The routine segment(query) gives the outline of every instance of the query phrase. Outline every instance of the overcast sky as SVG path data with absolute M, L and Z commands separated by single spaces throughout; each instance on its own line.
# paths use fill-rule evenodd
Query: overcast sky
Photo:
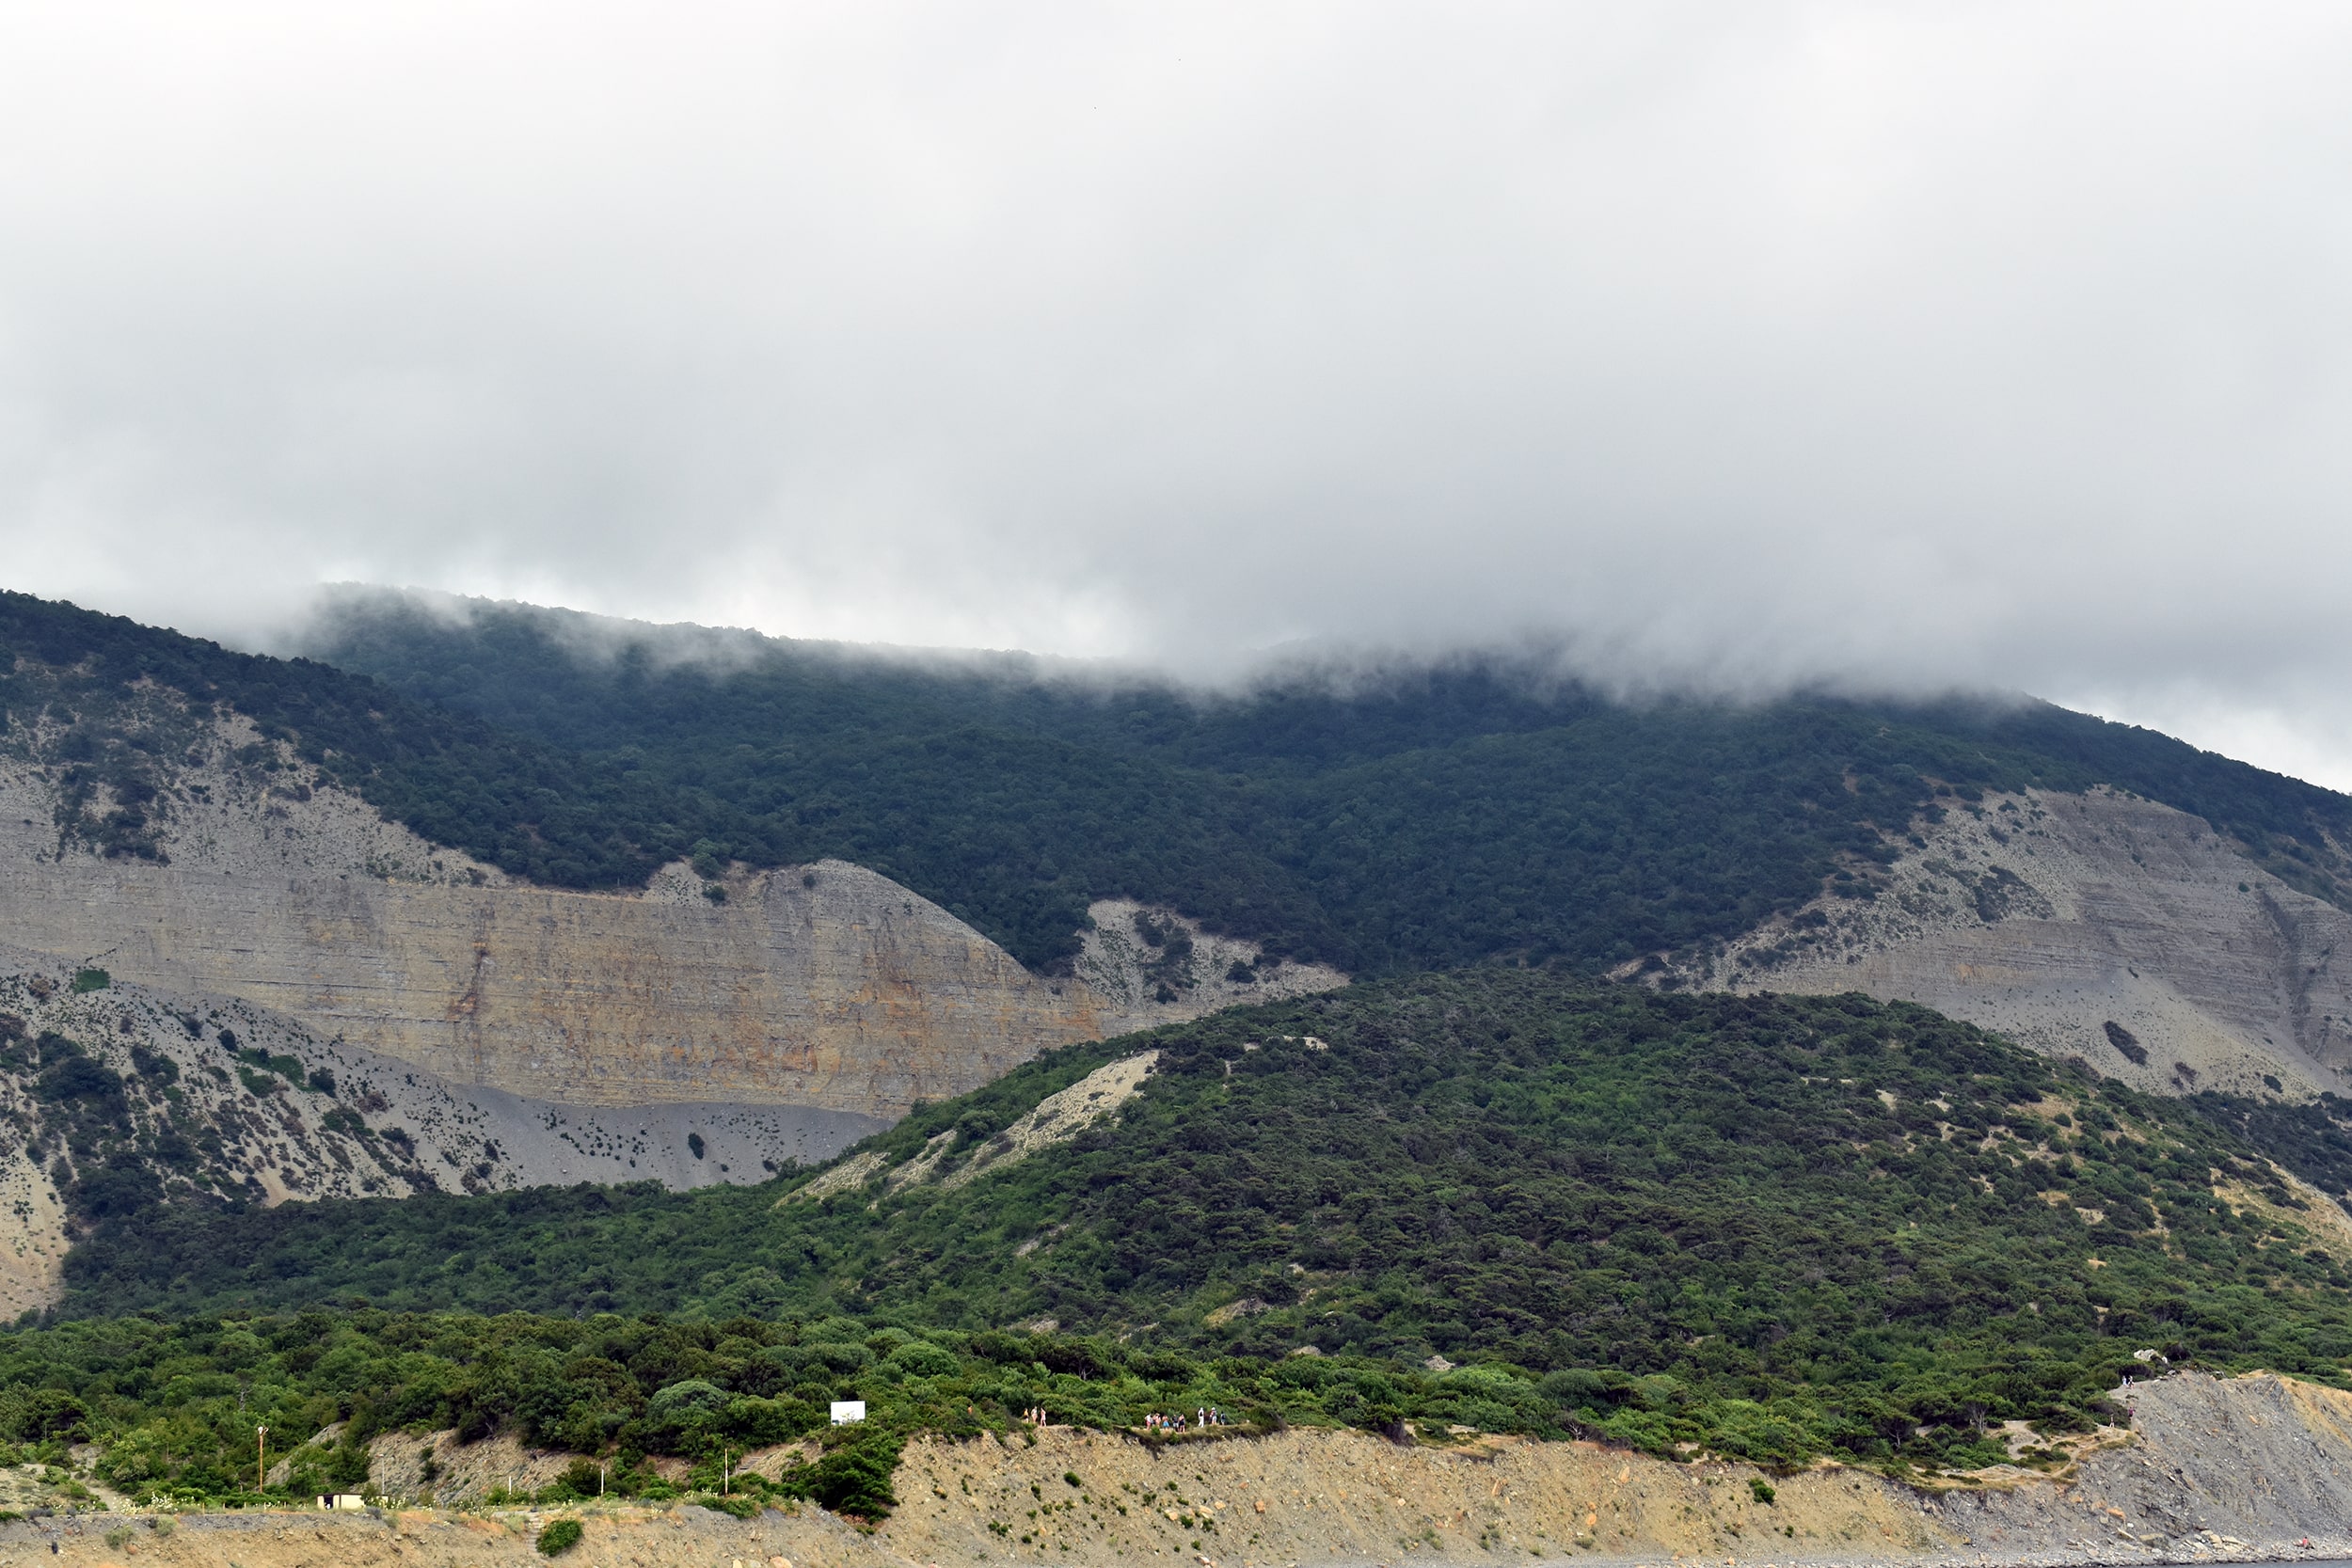
M 1563 637 L 1585 667 L 1629 685 L 2018 686 L 2352 788 L 2352 7 L 2019 4 L 988 6 L 114 6 L 84 0 L 0 12 L 0 581 L 235 641 L 265 639 L 326 579 L 407 584 L 799 635 L 1124 656 L 1214 676 L 1294 641 L 1405 649 Z

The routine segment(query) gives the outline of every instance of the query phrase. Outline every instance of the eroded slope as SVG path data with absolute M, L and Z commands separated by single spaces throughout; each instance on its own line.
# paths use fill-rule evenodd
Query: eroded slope
M 1721 1463 L 1674 1464 L 1594 1444 L 1476 1437 L 1403 1447 L 1359 1433 L 1295 1430 L 1259 1438 L 1168 1447 L 1058 1426 L 1013 1439 L 921 1440 L 909 1446 L 895 1481 L 900 1508 L 870 1535 L 807 1505 L 738 1524 L 699 1510 L 553 1508 L 471 1519 L 410 1511 L 389 1518 L 399 1555 L 443 1562 L 523 1561 L 538 1522 L 560 1512 L 586 1514 L 593 1559 L 685 1564 L 736 1559 L 848 1564 L 995 1560 L 1016 1542 L 1064 1561 L 1114 1563 L 1146 1554 L 1295 1563 L 1491 1560 L 1497 1552 L 1645 1561 L 1722 1558 L 1797 1563 L 2238 1560 L 2343 1556 L 2352 1548 L 2352 1449 L 2345 1395 L 2317 1386 L 2262 1376 L 2225 1381 L 2190 1373 L 2141 1386 L 2131 1429 L 2110 1429 L 2059 1467 L 1999 1466 L 1949 1490 L 1917 1491 L 1867 1470 L 1830 1465 L 1788 1475 Z M 501 1438 L 465 1445 L 443 1432 L 375 1438 L 373 1483 L 399 1501 L 476 1502 L 494 1488 L 551 1486 L 575 1456 Z M 235 1549 L 242 1562 L 276 1562 L 267 1528 L 232 1531 L 227 1519 L 206 1550 Z M 806 1455 L 795 1447 L 746 1454 L 743 1467 L 768 1477 Z M 165 1562 L 214 1560 L 147 1544 Z M 682 1482 L 685 1465 L 661 1465 Z
M 35 954 L 0 948 L 0 1315 L 56 1301 L 65 1250 L 87 1226 L 156 1205 L 262 1205 L 315 1198 L 507 1192 L 536 1186 L 655 1180 L 674 1188 L 760 1181 L 796 1164 L 818 1164 L 884 1125 L 876 1118 L 787 1106 L 680 1102 L 635 1109 L 566 1105 L 452 1082 L 344 1041 L 323 1041 L 294 1021 L 235 998 L 158 991 Z
M 1692 986 L 1820 994 L 1849 991 L 1920 1003 L 2058 1057 L 2077 1056 L 2137 1087 L 2163 1092 L 2306 1093 L 2341 1087 L 2352 1062 L 2352 916 L 2259 870 L 2200 817 L 2108 789 L 2078 795 L 2035 792 L 1990 797 L 1918 828 L 1884 878 L 1852 877 L 1801 911 L 1671 973 Z M 1876 879 L 1876 897 L 1853 897 Z
M 1228 975 L 1258 956 L 1247 943 L 1201 942 L 1215 974 L 1135 956 L 1118 936 L 1089 944 L 1086 978 L 1035 976 L 961 920 L 885 879 L 838 861 L 757 873 L 668 866 L 642 893 L 602 894 L 535 888 L 389 824 L 241 720 L 199 719 L 160 689 L 117 711 L 103 734 L 46 720 L 0 747 L 0 939 L 170 990 L 238 996 L 298 1020 L 313 1033 L 413 1063 L 449 1080 L 576 1106 L 721 1102 L 803 1107 L 888 1120 L 914 1102 L 973 1089 L 1047 1048 L 1195 1014 L 1255 990 L 1278 994 L 1341 983 L 1336 973 L 1300 965 L 1242 982 Z

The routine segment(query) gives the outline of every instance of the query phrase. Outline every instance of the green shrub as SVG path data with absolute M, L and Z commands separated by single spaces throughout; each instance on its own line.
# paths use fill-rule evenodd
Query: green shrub
M 582 1523 L 575 1518 L 559 1518 L 548 1523 L 536 1537 L 536 1549 L 543 1555 L 552 1558 L 575 1547 L 583 1536 Z
M 110 974 L 105 969 L 97 967 L 85 967 L 76 971 L 70 986 L 74 993 L 86 993 L 104 990 L 110 986 Z
M 597 1461 L 582 1457 L 572 1460 L 563 1474 L 548 1492 L 580 1499 L 592 1498 L 600 1496 L 604 1489 L 604 1475 Z
M 779 1479 L 778 1490 L 788 1496 L 808 1498 L 837 1513 L 876 1523 L 886 1517 L 898 1503 L 891 1482 L 904 1440 L 898 1434 L 870 1427 L 822 1455 L 816 1464 L 788 1466 Z
M 723 1411 L 723 1430 L 730 1436 L 751 1446 L 761 1447 L 788 1441 L 824 1424 L 826 1413 L 805 1401 L 794 1399 L 770 1400 L 753 1396 L 732 1400 Z
M 953 1375 L 961 1364 L 961 1358 L 941 1346 L 925 1341 L 916 1340 L 900 1346 L 890 1353 L 886 1362 L 907 1376 L 936 1377 Z

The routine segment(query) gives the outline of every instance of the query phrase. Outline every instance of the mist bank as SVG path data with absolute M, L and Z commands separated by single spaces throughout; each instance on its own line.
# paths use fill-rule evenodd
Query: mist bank
M 900 671 L 944 680 L 1053 688 L 1073 696 L 1156 693 L 1205 706 L 1287 692 L 1371 701 L 1426 688 L 1431 682 L 1478 673 L 1537 703 L 1594 697 L 1629 705 L 1686 701 L 1752 706 L 1792 698 L 1969 705 L 1994 710 L 2017 709 L 2038 700 L 2021 689 L 1880 666 L 1824 670 L 1757 656 L 1757 649 L 1686 660 L 1559 628 L 1387 641 L 1333 636 L 1291 639 L 1268 645 L 1194 648 L 1182 657 L 1073 656 L 1017 648 L 867 641 L 776 634 L 749 626 L 665 622 L 414 587 L 335 582 L 230 640 L 253 651 L 361 665 L 382 657 L 385 640 L 446 634 L 499 648 L 536 642 L 563 650 L 590 670 L 697 671 L 714 679 L 794 663 L 871 677 Z

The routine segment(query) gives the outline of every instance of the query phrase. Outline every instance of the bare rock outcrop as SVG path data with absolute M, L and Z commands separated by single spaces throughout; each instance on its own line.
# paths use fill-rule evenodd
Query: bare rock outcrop
M 1264 955 L 1256 942 L 1211 932 L 1171 910 L 1129 899 L 1104 899 L 1091 903 L 1074 972 L 1077 979 L 1100 998 L 1120 1033 L 1253 1002 L 1271 1001 L 1334 989 L 1346 983 L 1348 976 L 1326 964 L 1278 961 Z
M 2311 1383 L 2265 1374 L 2229 1379 L 2185 1371 L 2137 1384 L 2126 1393 L 2133 1418 L 2127 1442 L 2107 1445 L 2055 1475 L 1999 1474 L 1945 1493 L 1935 1501 L 1937 1520 L 1964 1544 L 1997 1560 L 2060 1557 L 2127 1561 L 2344 1554 L 2352 1528 L 2352 1394 Z
M 679 1101 L 634 1107 L 578 1106 L 445 1080 L 411 1064 L 339 1040 L 323 1040 L 295 1021 L 238 998 L 162 991 L 40 955 L 0 948 L 0 1317 L 57 1300 L 72 1223 L 133 1201 L 211 1204 L 506 1191 L 533 1186 L 656 1180 L 672 1188 L 761 1181 L 799 1164 L 818 1164 L 887 1124 L 878 1117 L 787 1105 Z
M 1504 1554 L 1639 1564 L 1717 1560 L 1790 1565 L 1917 1562 L 2056 1564 L 2256 1560 L 2342 1556 L 2352 1544 L 2352 1395 L 2269 1375 L 2226 1380 L 2186 1373 L 2139 1386 L 2134 1425 L 2031 1451 L 2029 1462 L 1910 1485 L 1835 1464 L 1771 1477 L 1747 1465 L 1668 1462 L 1596 1444 L 1476 1436 L 1405 1448 L 1359 1432 L 1293 1430 L 1257 1438 L 1167 1445 L 1061 1427 L 1025 1430 L 1017 1440 L 921 1438 L 908 1445 L 895 1483 L 901 1506 L 882 1528 L 861 1538 L 813 1507 L 763 1513 L 731 1537 L 686 1544 L 689 1529 L 728 1527 L 710 1515 L 589 1507 L 591 1538 L 609 1559 L 681 1563 L 768 1552 L 768 1560 L 884 1563 L 999 1560 L 1018 1546 L 1082 1565 L 1164 1556 L 1217 1562 L 1490 1561 Z M 381 1435 L 373 1443 L 374 1482 L 399 1503 L 476 1501 L 496 1488 L 550 1484 L 574 1456 L 522 1448 L 508 1436 L 462 1445 L 446 1433 Z M 809 1452 L 800 1444 L 743 1454 L 739 1469 L 771 1478 Z M 405 1545 L 433 1546 L 435 1514 L 398 1514 Z
M 1089 944 L 1087 978 L 1037 976 L 965 923 L 885 878 L 841 862 L 705 879 L 679 863 L 629 894 L 581 893 L 526 885 L 387 822 L 362 800 L 326 784 L 289 752 L 233 718 L 176 726 L 161 784 L 126 806 L 103 784 L 73 786 L 40 736 L 13 737 L 0 762 L 0 941 L 85 962 L 167 990 L 239 997 L 297 1021 L 315 1035 L 420 1066 L 441 1079 L 564 1105 L 612 1107 L 708 1102 L 803 1107 L 888 1121 L 917 1101 L 965 1093 L 1048 1048 L 1187 1017 L 1239 999 L 1342 983 L 1336 973 L 1294 965 L 1259 982 L 1226 978 L 1258 958 L 1251 944 L 1204 938 L 1200 950 L 1224 967 L 1171 987 L 1136 978 L 1146 961 L 1100 940 Z
M 1850 875 L 1803 910 L 1669 972 L 1680 984 L 1801 993 L 1857 992 L 1917 1002 L 2055 1056 L 2081 1056 L 2103 1072 L 2148 1090 L 2179 1094 L 2208 1087 L 2259 1095 L 2341 1089 L 2352 1066 L 2352 916 L 2253 866 L 2200 817 L 2105 788 L 2088 793 L 1993 796 L 1923 825 L 1883 878 Z

